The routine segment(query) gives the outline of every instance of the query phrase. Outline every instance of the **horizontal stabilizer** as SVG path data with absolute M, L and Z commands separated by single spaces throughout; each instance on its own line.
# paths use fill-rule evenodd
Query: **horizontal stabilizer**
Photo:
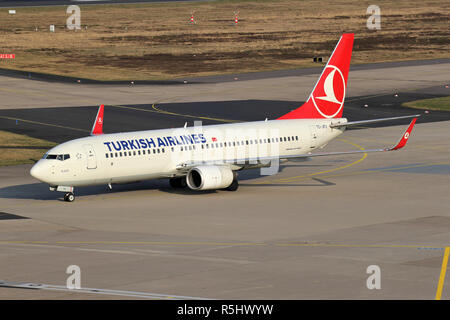
M 341 122 L 333 123 L 329 126 L 332 128 L 335 128 L 353 126 L 368 124 L 380 122 L 396 120 L 403 119 L 412 118 L 416 118 L 420 116 L 421 115 L 410 115 L 408 116 L 392 117 L 388 118 L 384 118 L 368 120 L 357 121 L 349 122 Z

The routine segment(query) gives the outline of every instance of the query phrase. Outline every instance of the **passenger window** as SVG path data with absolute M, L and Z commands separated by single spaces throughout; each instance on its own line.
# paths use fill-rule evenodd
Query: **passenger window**
M 158 153 L 160 153 L 160 149 L 158 147 L 157 152 Z
M 153 154 L 157 153 L 156 152 L 156 149 L 153 149 Z
M 118 157 L 118 153 L 116 151 L 115 156 L 116 157 Z
M 132 156 L 132 152 L 130 150 L 128 154 L 130 156 Z
M 136 155 L 136 151 L 133 151 L 133 155 L 135 156 Z
M 122 157 L 122 152 L 119 153 L 120 157 Z
M 113 158 L 113 153 L 110 153 L 110 158 Z
M 107 159 L 109 157 L 110 156 L 106 153 L 105 155 Z

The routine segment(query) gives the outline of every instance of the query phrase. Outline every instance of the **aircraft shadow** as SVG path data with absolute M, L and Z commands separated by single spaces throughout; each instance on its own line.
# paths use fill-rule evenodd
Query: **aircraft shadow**
M 175 189 L 169 186 L 168 179 L 156 179 L 152 180 L 125 184 L 113 184 L 112 190 L 109 190 L 106 185 L 91 186 L 75 188 L 75 195 L 79 196 L 98 195 L 116 193 L 123 193 L 144 190 L 158 190 L 162 192 L 175 194 L 200 195 L 215 193 L 219 191 L 214 190 L 196 191 L 187 188 Z M 26 184 L 11 186 L 0 188 L 0 198 L 11 199 L 53 200 L 59 200 L 63 201 L 63 197 L 64 193 L 60 192 L 51 192 L 46 183 L 31 183 Z M 257 180 L 258 178 L 267 177 L 267 175 L 261 175 L 260 169 L 250 169 L 238 173 L 238 177 L 241 186 L 257 186 L 259 187 L 268 186 L 329 186 L 335 184 L 316 178 L 311 179 L 320 183 L 303 183 L 299 184 L 291 183 L 269 183 L 259 184 L 245 183 L 245 181 L 252 180 Z M 328 165 L 318 165 L 291 164 L 280 166 L 278 173 L 289 167 L 322 167 Z

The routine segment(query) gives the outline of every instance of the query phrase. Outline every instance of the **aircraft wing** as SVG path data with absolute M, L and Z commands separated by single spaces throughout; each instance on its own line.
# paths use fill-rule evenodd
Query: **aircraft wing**
M 323 156 L 333 156 L 363 153 L 382 152 L 387 152 L 401 149 L 405 146 L 409 138 L 417 119 L 418 118 L 414 118 L 398 142 L 394 146 L 376 149 L 357 150 L 337 152 L 311 153 L 283 156 L 272 156 L 249 158 L 223 160 L 209 161 L 189 161 L 181 163 L 177 166 L 177 170 L 182 171 L 188 171 L 190 168 L 201 165 L 228 165 L 234 170 L 252 167 L 258 167 L 262 165 L 270 165 L 271 161 L 302 159 Z

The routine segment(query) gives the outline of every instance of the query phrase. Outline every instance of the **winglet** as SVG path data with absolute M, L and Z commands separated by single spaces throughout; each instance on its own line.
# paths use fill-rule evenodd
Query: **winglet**
M 91 135 L 99 135 L 103 134 L 103 118 L 104 110 L 104 106 L 103 104 L 99 107 L 98 111 L 94 124 L 92 128 Z
M 418 118 L 414 118 L 411 122 L 409 126 L 402 136 L 398 143 L 394 146 L 392 148 L 388 149 L 388 151 L 397 150 L 403 148 L 406 144 L 409 138 L 413 128 L 417 119 Z

